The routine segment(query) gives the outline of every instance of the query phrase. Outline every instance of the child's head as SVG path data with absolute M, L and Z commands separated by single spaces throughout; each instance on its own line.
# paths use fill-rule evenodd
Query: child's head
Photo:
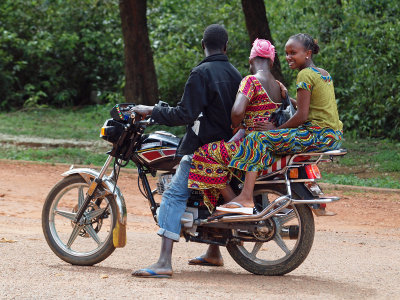
M 302 69 L 312 64 L 312 55 L 319 53 L 319 47 L 316 40 L 315 40 L 308 34 L 300 33 L 290 37 L 285 46 L 286 55 L 286 59 L 291 69 Z

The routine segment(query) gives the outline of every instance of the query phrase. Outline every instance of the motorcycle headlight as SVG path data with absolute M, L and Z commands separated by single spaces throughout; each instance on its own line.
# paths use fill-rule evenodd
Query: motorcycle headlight
M 116 143 L 118 141 L 124 130 L 124 125 L 111 119 L 108 119 L 104 124 L 100 131 L 100 137 L 105 140 L 112 143 Z

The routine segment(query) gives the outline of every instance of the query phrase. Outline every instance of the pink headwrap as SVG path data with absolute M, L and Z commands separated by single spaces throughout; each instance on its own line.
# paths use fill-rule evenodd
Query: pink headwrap
M 250 53 L 250 57 L 249 58 L 251 59 L 258 56 L 271 59 L 272 62 L 274 62 L 275 54 L 275 48 L 268 40 L 262 39 L 258 39 L 258 38 L 253 42 L 253 46 Z

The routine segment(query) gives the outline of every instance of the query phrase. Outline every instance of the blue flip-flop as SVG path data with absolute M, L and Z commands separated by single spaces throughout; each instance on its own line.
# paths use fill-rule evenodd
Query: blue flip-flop
M 154 271 L 150 269 L 145 268 L 134 272 L 132 275 L 139 278 L 171 278 L 172 274 L 163 274 L 157 273 Z

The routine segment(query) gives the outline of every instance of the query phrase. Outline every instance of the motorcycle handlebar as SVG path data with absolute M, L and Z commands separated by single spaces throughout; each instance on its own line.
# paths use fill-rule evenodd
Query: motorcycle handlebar
M 155 119 L 149 118 L 145 120 L 140 120 L 138 123 L 141 125 L 150 126 L 148 125 L 153 125 L 155 123 L 154 120 Z
M 141 126 L 147 126 L 155 124 L 154 119 L 153 119 L 150 117 L 146 119 L 142 120 L 141 118 L 143 117 L 141 115 L 135 112 L 132 112 L 130 117 L 132 125 L 133 124 L 139 124 Z

